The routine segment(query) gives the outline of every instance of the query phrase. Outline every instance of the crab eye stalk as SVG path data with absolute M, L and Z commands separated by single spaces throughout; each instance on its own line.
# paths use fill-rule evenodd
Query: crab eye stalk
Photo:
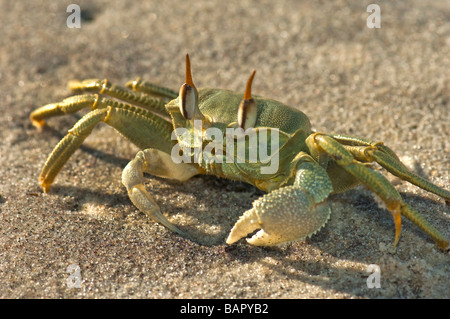
M 245 130 L 248 128 L 254 127 L 256 123 L 257 113 L 257 108 L 256 101 L 252 98 L 251 93 L 251 88 L 252 84 L 256 71 L 253 72 L 248 80 L 246 88 L 243 99 L 240 103 L 238 111 L 238 125 Z
M 189 56 L 190 55 L 186 54 L 186 74 L 185 83 L 181 85 L 179 92 L 180 106 L 180 111 L 184 118 L 189 120 L 195 117 L 203 118 L 203 117 L 198 107 L 198 92 L 193 82 L 191 73 Z

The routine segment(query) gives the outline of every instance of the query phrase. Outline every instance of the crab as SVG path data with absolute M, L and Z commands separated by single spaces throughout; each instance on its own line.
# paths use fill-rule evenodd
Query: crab
M 392 174 L 450 202 L 450 192 L 409 171 L 393 151 L 382 143 L 359 137 L 313 132 L 308 117 L 301 111 L 274 100 L 252 95 L 251 89 L 255 71 L 249 77 L 244 94 L 216 88 L 195 88 L 192 77 L 189 55 L 186 55 L 186 77 L 178 92 L 142 80 L 138 78 L 122 87 L 111 84 L 108 80 L 93 79 L 69 82 L 69 88 L 80 94 L 66 98 L 61 102 L 43 106 L 30 113 L 31 123 L 37 127 L 44 127 L 46 118 L 73 113 L 88 107 L 92 110 L 82 117 L 52 151 L 42 169 L 39 179 L 44 192 L 48 192 L 59 171 L 98 123 L 103 122 L 113 127 L 127 139 L 139 147 L 140 151 L 125 167 L 122 174 L 122 182 L 132 203 L 150 218 L 182 236 L 190 237 L 166 218 L 156 201 L 144 186 L 144 173 L 184 182 L 195 175 L 206 174 L 246 182 L 266 193 L 252 203 L 252 208 L 244 212 L 237 221 L 226 239 L 226 244 L 232 244 L 245 237 L 251 245 L 269 246 L 306 239 L 320 230 L 330 218 L 331 211 L 326 199 L 332 194 L 344 192 L 362 183 L 377 196 L 392 215 L 395 227 L 394 248 L 399 241 L 401 230 L 401 215 L 405 216 L 432 238 L 441 249 L 446 250 L 449 241 L 418 212 L 404 201 L 398 192 L 382 173 L 368 166 L 375 161 Z

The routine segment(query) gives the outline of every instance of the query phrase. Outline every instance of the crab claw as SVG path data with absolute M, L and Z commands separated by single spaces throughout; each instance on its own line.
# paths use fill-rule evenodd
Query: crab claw
M 248 243 L 258 246 L 271 246 L 293 241 L 301 240 L 315 233 L 324 226 L 330 216 L 331 211 L 325 199 L 321 203 L 316 203 L 313 196 L 298 186 L 286 186 L 273 191 L 253 202 L 253 208 L 245 212 L 236 223 L 230 233 L 227 239 L 227 244 L 231 244 L 246 236 L 256 230 L 261 229 L 252 237 L 247 239 Z

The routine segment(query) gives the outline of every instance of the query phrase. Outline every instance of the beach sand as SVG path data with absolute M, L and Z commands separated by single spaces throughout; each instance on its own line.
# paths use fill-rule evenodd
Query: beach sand
M 381 2 L 381 28 L 368 28 L 367 23 L 369 1 L 210 1 L 180 2 L 176 6 L 168 2 L 76 1 L 82 11 L 80 28 L 67 28 L 67 6 L 73 1 L 32 1 L 0 2 L 2 27 L 0 59 L 0 177 L 0 298 L 450 298 L 449 255 L 439 250 L 429 237 L 405 218 L 398 248 L 393 253 L 394 225 L 390 213 L 377 206 L 370 191 L 362 187 L 330 197 L 331 219 L 321 231 L 305 241 L 274 248 L 252 247 L 243 240 L 231 246 L 224 241 L 237 219 L 262 192 L 249 185 L 208 176 L 197 176 L 183 184 L 149 176 L 145 185 L 158 202 L 164 214 L 183 230 L 202 240 L 202 244 L 187 240 L 152 222 L 132 205 L 121 182 L 121 171 L 139 150 L 105 124 L 98 126 L 60 172 L 49 193 L 43 194 L 38 182 L 39 173 L 50 151 L 84 113 L 49 119 L 47 127 L 40 131 L 31 125 L 28 114 L 37 107 L 61 100 L 70 95 L 66 82 L 73 79 L 104 78 L 121 85 L 138 77 L 177 90 L 184 79 L 184 54 L 190 53 L 194 81 L 198 87 L 208 86 L 242 91 L 250 73 L 257 69 L 252 93 L 281 101 L 306 113 L 317 131 L 355 135 L 383 142 L 395 151 L 410 169 L 441 187 L 449 189 L 450 151 L 449 100 L 450 6 L 448 1 Z M 449 238 L 449 208 L 442 199 L 398 179 L 381 170 L 411 205 L 426 216 L 427 220 Z M 379 266 L 380 288 L 368 288 L 371 263 Z

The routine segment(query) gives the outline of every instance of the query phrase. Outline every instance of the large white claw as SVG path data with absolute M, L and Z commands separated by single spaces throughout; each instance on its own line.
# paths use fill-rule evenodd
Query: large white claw
M 245 212 L 236 223 L 230 233 L 227 239 L 227 244 L 231 244 L 246 236 L 256 230 L 260 229 L 257 233 L 247 240 L 250 244 L 258 246 L 271 246 L 287 242 L 302 240 L 316 232 L 325 225 L 330 216 L 331 211 L 326 201 L 326 199 L 319 203 L 315 202 L 314 197 L 297 186 L 288 186 L 275 190 L 253 202 L 253 208 Z

